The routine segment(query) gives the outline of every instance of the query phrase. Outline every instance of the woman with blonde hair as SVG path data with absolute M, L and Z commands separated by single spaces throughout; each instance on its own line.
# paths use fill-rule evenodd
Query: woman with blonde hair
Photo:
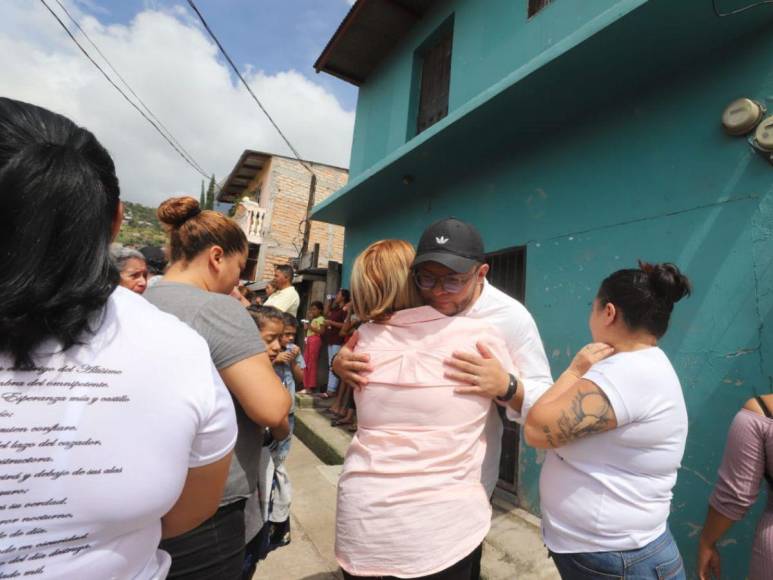
M 411 245 L 401 240 L 382 240 L 371 245 L 355 260 L 351 278 L 353 308 L 364 323 L 357 332 L 356 351 L 369 354 L 373 369 L 366 387 L 355 392 L 358 415 L 358 430 L 347 453 L 338 488 L 336 536 L 336 556 L 346 579 L 373 577 L 452 579 L 473 579 L 481 544 L 490 527 L 491 510 L 487 494 L 481 482 L 481 468 L 485 452 L 483 432 L 490 404 L 486 397 L 457 394 L 456 389 L 464 385 L 444 377 L 443 361 L 455 351 L 476 352 L 476 341 L 484 341 L 503 364 L 511 365 L 504 341 L 494 328 L 482 321 L 463 317 L 448 317 L 422 303 L 409 273 L 415 252 Z

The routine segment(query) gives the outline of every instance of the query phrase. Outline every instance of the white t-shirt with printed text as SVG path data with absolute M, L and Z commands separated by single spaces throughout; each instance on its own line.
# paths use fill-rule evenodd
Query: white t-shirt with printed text
M 99 328 L 86 342 L 63 353 L 50 345 L 39 350 L 34 371 L 15 371 L 12 359 L 0 353 L 0 577 L 76 578 L 82 580 L 165 578 L 170 564 L 169 555 L 157 549 L 161 536 L 161 517 L 173 507 L 183 489 L 188 469 L 209 464 L 227 455 L 236 441 L 235 411 L 229 394 L 212 365 L 205 341 L 171 315 L 164 314 L 138 295 L 120 287 L 110 296 Z
M 679 380 L 668 358 L 659 347 L 618 353 L 594 365 L 583 377 L 597 385 L 607 396 L 616 415 L 617 428 L 581 439 L 548 453 L 541 472 L 540 489 L 543 535 L 547 548 L 558 553 L 595 552 L 639 549 L 659 537 L 666 529 L 673 489 L 684 452 L 688 428 L 687 412 Z

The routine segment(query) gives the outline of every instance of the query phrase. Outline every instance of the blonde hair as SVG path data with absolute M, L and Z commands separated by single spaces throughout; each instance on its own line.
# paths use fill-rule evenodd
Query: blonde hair
M 411 278 L 411 266 L 416 252 L 410 243 L 400 240 L 381 240 L 370 245 L 357 257 L 354 263 L 351 276 L 351 292 L 354 311 L 362 321 L 385 321 L 393 312 L 422 305 L 422 300 Z

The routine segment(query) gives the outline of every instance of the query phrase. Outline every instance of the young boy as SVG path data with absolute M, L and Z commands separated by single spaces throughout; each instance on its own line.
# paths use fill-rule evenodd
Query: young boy
M 271 448 L 279 448 L 284 441 L 289 442 L 289 435 L 282 441 L 275 441 L 273 433 L 267 433 L 264 437 L 264 446 L 262 455 L 258 490 L 247 501 L 245 508 L 245 534 L 247 543 L 245 547 L 245 559 L 243 569 L 243 578 L 251 578 L 260 560 L 264 559 L 270 549 L 269 544 L 270 524 L 268 518 L 275 468 L 272 460 L 275 453 Z M 275 363 L 282 350 L 282 343 L 284 332 L 284 313 L 273 307 L 259 307 L 248 310 L 258 327 L 270 360 Z M 289 419 L 291 434 L 294 421 L 291 408 Z
M 274 473 L 269 520 L 271 524 L 270 539 L 270 549 L 286 545 L 291 542 L 290 527 L 290 508 L 292 489 L 285 463 L 290 448 L 291 438 L 288 438 L 278 444 L 277 448 L 271 453 L 274 464 Z M 280 343 L 282 350 L 273 361 L 275 371 L 294 399 L 296 388 L 296 381 L 300 382 L 305 365 L 299 347 L 293 343 L 298 329 L 298 322 L 292 315 L 284 313 L 284 330 Z M 295 400 L 289 414 L 290 431 L 292 435 L 294 425 Z

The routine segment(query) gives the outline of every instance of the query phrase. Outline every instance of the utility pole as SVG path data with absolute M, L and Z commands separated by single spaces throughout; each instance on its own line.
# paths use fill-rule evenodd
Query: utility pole
M 308 200 L 304 230 L 303 235 L 303 240 L 301 250 L 301 258 L 306 254 L 308 250 L 311 228 L 311 219 L 310 215 L 315 202 L 315 198 L 317 179 L 316 174 L 312 173 L 310 182 Z

